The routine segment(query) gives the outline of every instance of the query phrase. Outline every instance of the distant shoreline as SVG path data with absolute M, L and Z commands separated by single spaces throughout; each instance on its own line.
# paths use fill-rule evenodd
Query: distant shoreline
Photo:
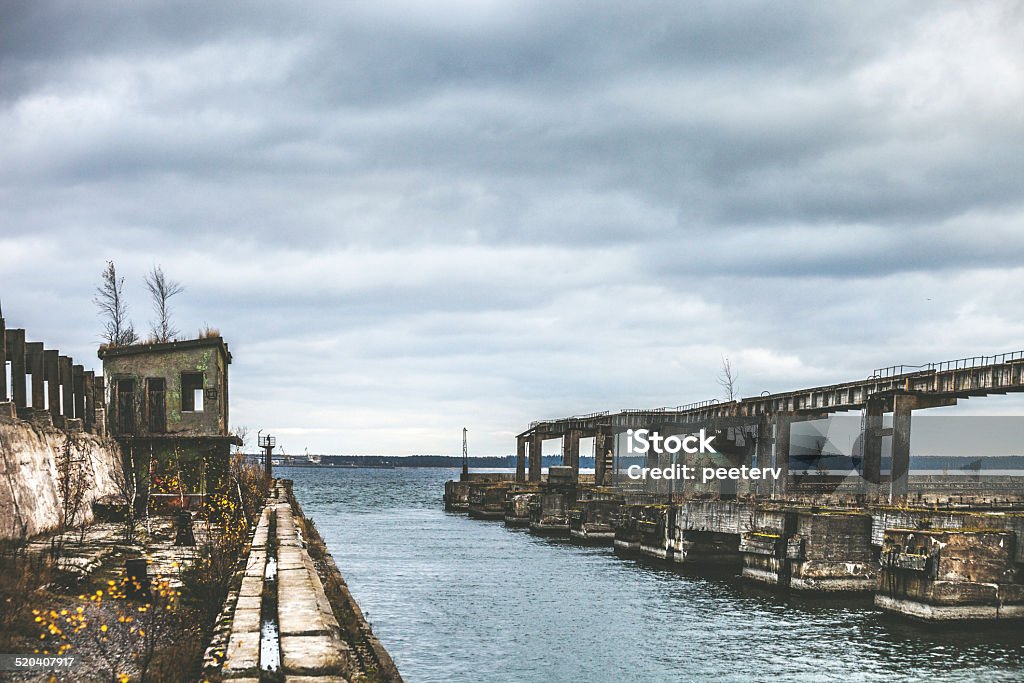
M 355 468 L 388 469 L 403 467 L 420 467 L 453 468 L 462 467 L 462 456 L 419 455 L 403 456 L 373 456 L 329 455 L 311 456 L 320 459 L 319 463 L 309 461 L 305 455 L 292 457 L 273 455 L 274 467 L 317 467 L 337 469 Z M 469 456 L 468 461 L 469 468 L 485 468 L 514 469 L 516 465 L 516 455 L 506 456 Z M 562 455 L 552 455 L 542 457 L 542 467 L 562 465 Z M 594 465 L 594 457 L 580 457 L 580 467 L 593 469 Z M 255 462 L 262 462 L 262 455 L 246 454 L 246 459 Z

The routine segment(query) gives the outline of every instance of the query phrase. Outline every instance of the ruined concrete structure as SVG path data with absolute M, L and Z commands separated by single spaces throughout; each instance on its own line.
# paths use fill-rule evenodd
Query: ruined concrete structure
M 74 522 L 81 523 L 92 519 L 91 503 L 117 493 L 116 482 L 120 472 L 120 449 L 105 434 L 103 379 L 42 342 L 27 341 L 26 330 L 18 328 L 8 329 L 0 312 L 0 403 L 0 540 L 11 540 L 29 537 L 54 529 L 62 523 L 68 523 L 58 483 L 61 473 L 81 480 L 84 488 L 80 510 L 75 511 Z
M 446 485 L 446 508 L 484 519 L 496 518 L 497 499 L 504 493 L 504 520 L 507 526 L 529 526 L 532 533 L 570 537 L 582 542 L 611 544 L 620 552 L 641 554 L 679 566 L 734 572 L 751 581 L 793 591 L 828 593 L 872 593 L 879 608 L 923 620 L 1024 619 L 1024 476 L 915 475 L 910 472 L 911 413 L 929 408 L 954 405 L 963 398 L 1024 391 L 1024 351 L 989 357 L 977 357 L 917 367 L 898 366 L 876 370 L 869 379 L 720 403 L 714 400 L 671 408 L 606 412 L 534 422 L 517 437 L 516 475 L 471 474 Z M 647 429 L 665 435 L 714 434 L 715 453 L 640 456 L 646 466 L 689 465 L 694 467 L 773 468 L 779 477 L 732 481 L 660 480 L 637 482 L 616 475 L 627 430 Z M 862 452 L 857 470 L 844 476 L 797 474 L 790 468 L 795 423 L 860 409 Z M 543 441 L 561 439 L 564 466 L 550 468 L 547 480 L 540 471 Z M 579 471 L 580 439 L 593 437 L 596 460 L 593 485 Z M 883 438 L 891 441 L 891 464 L 888 474 L 883 466 Z
M 98 354 L 102 360 L 107 389 L 106 401 L 109 431 L 125 449 L 128 457 L 145 458 L 154 463 L 152 470 L 156 477 L 173 478 L 184 486 L 188 495 L 199 496 L 218 487 L 226 471 L 231 445 L 241 442 L 229 432 L 228 372 L 231 356 L 227 345 L 219 335 L 194 340 L 101 347 Z
M 0 413 L 31 422 L 35 425 L 103 434 L 105 427 L 104 403 L 96 397 L 102 397 L 104 390 L 104 380 L 55 349 L 46 348 L 43 342 L 27 341 L 26 330 L 18 328 L 8 329 L 0 310 L 0 354 L 4 361 L 5 370 L 0 376 Z M 9 386 L 6 371 L 8 362 L 11 377 Z

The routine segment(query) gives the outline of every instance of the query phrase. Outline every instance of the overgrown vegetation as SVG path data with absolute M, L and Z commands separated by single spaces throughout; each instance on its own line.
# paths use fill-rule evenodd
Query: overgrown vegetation
M 168 574 L 166 560 L 161 573 L 139 583 L 126 573 L 125 558 L 144 558 L 158 536 L 168 543 L 166 533 L 142 526 L 136 513 L 146 501 L 135 473 L 146 468 L 146 458 L 126 448 L 126 468 L 119 482 L 124 525 L 120 550 L 91 575 L 76 583 L 74 576 L 60 572 L 51 552 L 31 551 L 27 541 L 0 545 L 0 652 L 72 654 L 81 659 L 85 678 L 92 680 L 163 682 L 200 679 L 203 654 L 211 636 L 215 620 L 244 560 L 244 552 L 251 528 L 261 509 L 269 488 L 261 468 L 247 464 L 240 452 L 232 457 L 218 492 L 208 496 L 202 508 L 194 513 L 197 546 L 195 561 L 184 561 Z M 75 448 L 70 443 L 61 456 L 58 477 L 63 470 L 62 502 L 66 501 L 65 525 L 71 528 L 81 524 L 81 505 L 73 480 L 78 467 Z

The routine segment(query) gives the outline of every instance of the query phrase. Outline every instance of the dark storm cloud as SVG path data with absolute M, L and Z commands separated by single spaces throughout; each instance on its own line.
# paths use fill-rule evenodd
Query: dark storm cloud
M 2 2 L 0 16 L 0 289 L 7 317 L 83 357 L 93 356 L 97 325 L 88 299 L 105 260 L 113 257 L 126 276 L 139 327 L 149 314 L 138 284 L 157 261 L 189 288 L 177 306 L 183 329 L 217 324 L 236 349 L 234 414 L 242 422 L 273 425 L 324 449 L 442 450 L 466 420 L 476 420 L 491 451 L 508 450 L 507 436 L 534 417 L 636 405 L 675 405 L 717 394 L 714 377 L 723 352 L 737 359 L 751 392 L 857 377 L 877 366 L 1019 347 L 1024 251 L 1024 16 L 1018 3 L 416 3 Z

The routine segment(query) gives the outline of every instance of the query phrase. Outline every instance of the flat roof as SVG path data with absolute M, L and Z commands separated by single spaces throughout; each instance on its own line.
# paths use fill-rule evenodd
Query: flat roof
M 98 351 L 98 357 L 102 359 L 133 355 L 169 353 L 175 351 L 207 347 L 217 347 L 223 354 L 227 363 L 231 363 L 232 358 L 227 345 L 221 336 L 212 336 L 202 338 L 161 343 L 149 343 L 114 346 L 101 346 Z

